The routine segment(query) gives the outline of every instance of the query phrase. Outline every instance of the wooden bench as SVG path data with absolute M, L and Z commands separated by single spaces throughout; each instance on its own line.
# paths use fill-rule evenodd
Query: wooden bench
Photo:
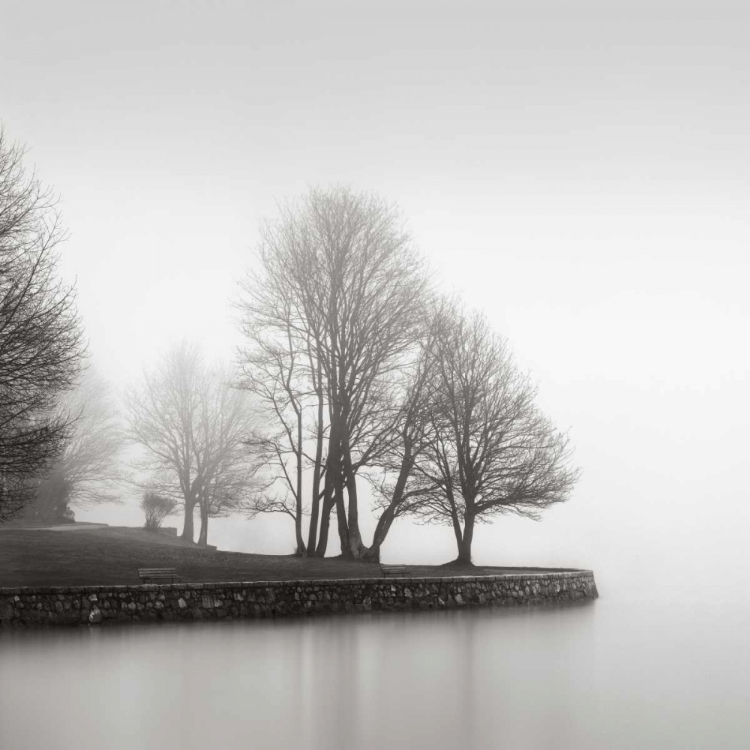
M 164 582 L 168 581 L 171 583 L 176 581 L 180 582 L 181 578 L 177 573 L 175 568 L 138 568 L 138 574 L 142 583 L 151 582 Z
M 384 577 L 401 575 L 402 576 L 409 575 L 410 573 L 407 569 L 406 565 L 400 564 L 380 564 L 381 571 Z

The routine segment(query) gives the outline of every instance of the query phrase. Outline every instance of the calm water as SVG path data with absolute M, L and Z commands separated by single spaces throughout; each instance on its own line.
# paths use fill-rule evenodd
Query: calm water
M 556 748 L 746 748 L 750 746 L 748 619 L 746 608 L 679 598 L 664 601 L 664 592 L 652 601 L 604 596 L 593 604 L 564 608 L 374 615 L 267 622 L 221 623 L 0 633 L 0 749 L 7 750 L 96 747 L 109 749 L 240 748 L 390 749 L 395 748 Z

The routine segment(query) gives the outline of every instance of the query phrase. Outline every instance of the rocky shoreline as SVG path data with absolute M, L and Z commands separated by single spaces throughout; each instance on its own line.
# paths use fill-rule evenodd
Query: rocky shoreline
M 415 577 L 255 582 L 148 584 L 131 586 L 40 587 L 0 588 L 0 626 L 11 627 L 65 626 L 166 621 L 259 618 L 270 618 L 328 613 L 337 614 L 377 611 L 389 611 L 553 604 L 595 599 L 598 594 L 592 570 L 513 574 L 489 576 Z

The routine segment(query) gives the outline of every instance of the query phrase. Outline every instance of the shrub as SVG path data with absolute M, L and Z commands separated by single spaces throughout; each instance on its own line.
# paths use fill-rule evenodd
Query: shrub
M 144 528 L 150 530 L 154 531 L 158 530 L 165 518 L 172 514 L 175 510 L 177 506 L 176 500 L 150 492 L 146 492 L 141 502 L 141 507 L 145 514 L 145 521 Z

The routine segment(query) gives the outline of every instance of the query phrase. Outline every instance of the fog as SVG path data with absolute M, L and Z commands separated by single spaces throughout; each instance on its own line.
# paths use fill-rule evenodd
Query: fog
M 4 746 L 20 750 L 49 746 L 63 749 L 79 747 L 82 737 L 110 748 L 201 748 L 212 742 L 227 747 L 379 748 L 383 746 L 425 748 L 563 748 L 580 749 L 650 747 L 746 747 L 747 725 L 743 684 L 747 664 L 744 652 L 730 656 L 724 644 L 746 629 L 749 619 L 716 618 L 709 607 L 671 607 L 666 616 L 653 610 L 600 601 L 597 605 L 553 610 L 527 609 L 381 614 L 363 617 L 101 629 L 8 634 L 0 676 L 0 706 L 7 707 L 0 733 Z M 59 700 L 74 681 L 76 700 Z M 637 627 L 622 628 L 636 614 Z M 685 615 L 691 616 L 691 628 L 684 629 Z
M 478 529 L 473 554 L 482 563 L 593 567 L 602 595 L 680 597 L 696 595 L 695 580 L 728 594 L 748 570 L 744 539 L 750 518 L 746 473 L 750 300 L 746 290 L 750 267 L 747 175 L 750 53 L 741 3 L 595 3 L 385 3 L 161 4 L 9 3 L 0 30 L 0 116 L 9 139 L 24 141 L 41 178 L 57 189 L 70 238 L 63 251 L 62 272 L 76 284 L 94 364 L 119 390 L 173 342 L 188 334 L 216 360 L 230 360 L 239 341 L 230 302 L 250 261 L 260 219 L 274 214 L 277 200 L 299 195 L 311 185 L 345 184 L 378 192 L 403 208 L 415 241 L 447 289 L 456 291 L 489 316 L 540 385 L 540 403 L 558 426 L 569 430 L 583 474 L 571 501 L 549 511 L 540 523 L 509 517 Z M 288 553 L 294 544 L 291 523 L 283 518 L 214 520 L 208 540 L 223 549 Z M 397 522 L 384 548 L 384 559 L 441 562 L 456 555 L 451 530 Z M 78 520 L 141 525 L 136 497 L 77 514 Z
M 61 274 L 75 284 L 93 365 L 119 394 L 183 337 L 200 343 L 210 362 L 231 362 L 241 341 L 232 304 L 258 241 L 259 223 L 312 186 L 342 185 L 377 193 L 400 207 L 441 288 L 483 311 L 539 385 L 539 404 L 560 429 L 568 429 L 582 476 L 569 501 L 548 510 L 539 523 L 507 515 L 476 529 L 472 554 L 482 564 L 593 568 L 601 598 L 582 607 L 383 614 L 284 621 L 76 629 L 0 634 L 0 744 L 3 748 L 78 747 L 84 739 L 106 747 L 331 747 L 520 748 L 745 747 L 750 730 L 745 703 L 749 500 L 747 480 L 750 350 L 749 52 L 747 10 L 741 2 L 390 2 L 66 2 L 5 0 L 0 22 L 0 123 L 8 140 L 28 145 L 26 164 L 57 192 L 69 238 L 62 249 Z M 295 549 L 292 521 L 282 516 L 212 519 L 208 541 L 222 549 L 289 555 Z M 397 519 L 382 550 L 384 562 L 442 563 L 457 555 L 452 530 Z M 135 489 L 120 502 L 76 511 L 76 520 L 140 526 L 144 520 Z M 375 523 L 362 509 L 362 537 L 368 545 Z

